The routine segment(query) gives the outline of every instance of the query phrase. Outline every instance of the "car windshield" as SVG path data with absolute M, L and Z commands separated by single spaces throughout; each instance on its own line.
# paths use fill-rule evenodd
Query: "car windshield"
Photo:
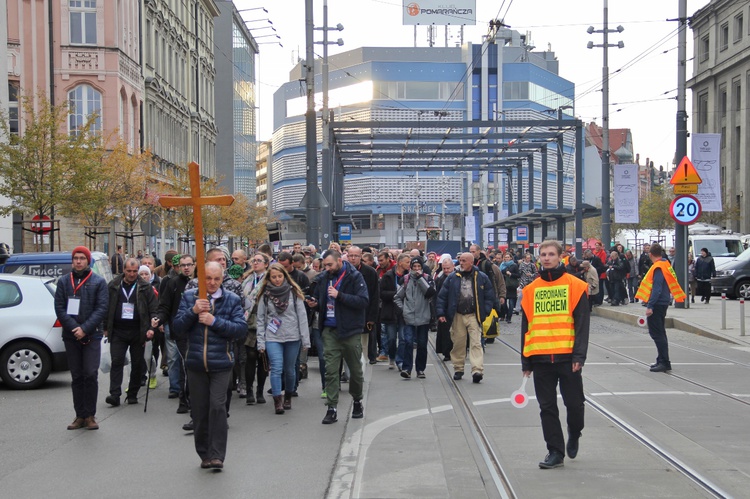
M 694 247 L 698 249 L 706 248 L 713 257 L 735 257 L 742 253 L 742 248 L 740 240 L 728 239 L 697 239 L 693 241 Z
M 745 250 L 735 258 L 735 260 L 740 261 L 745 261 L 750 260 L 750 248 L 749 248 Z

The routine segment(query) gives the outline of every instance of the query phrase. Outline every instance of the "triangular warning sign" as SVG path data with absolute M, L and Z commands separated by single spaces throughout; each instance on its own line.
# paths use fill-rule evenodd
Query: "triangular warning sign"
M 702 184 L 702 180 L 693 164 L 687 156 L 685 156 L 675 170 L 670 182 L 671 185 Z

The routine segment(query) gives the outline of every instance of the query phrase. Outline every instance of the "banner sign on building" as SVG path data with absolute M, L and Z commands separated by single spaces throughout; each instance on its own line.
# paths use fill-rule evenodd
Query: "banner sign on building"
M 615 223 L 639 223 L 639 180 L 638 165 L 632 164 L 614 165 L 614 177 L 613 181 L 614 193 L 614 219 Z
M 352 237 L 352 224 L 339 224 L 339 241 L 351 241 Z
M 476 0 L 403 0 L 403 25 L 476 25 Z
M 466 240 L 472 243 L 476 242 L 476 231 L 475 216 L 471 215 L 467 215 L 465 218 L 465 234 Z
M 517 236 L 516 240 L 520 242 L 521 241 L 528 241 L 528 226 L 518 226 L 516 229 L 517 232 Z
M 494 244 L 494 229 L 490 228 L 483 228 L 483 237 L 484 245 L 486 246 L 490 244 Z M 494 213 L 486 213 L 483 217 L 483 224 L 489 224 L 495 221 Z
M 695 197 L 700 201 L 703 212 L 718 212 L 722 211 L 720 151 L 721 134 L 698 134 L 692 134 L 692 149 L 690 158 L 702 181 L 698 186 L 698 191 Z

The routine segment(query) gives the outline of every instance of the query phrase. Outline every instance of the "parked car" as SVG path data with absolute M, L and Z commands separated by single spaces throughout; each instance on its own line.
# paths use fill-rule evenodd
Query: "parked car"
M 711 279 L 712 293 L 717 294 L 726 293 L 727 297 L 732 298 L 739 298 L 750 299 L 750 249 L 746 249 L 734 259 L 728 262 L 717 266 L 715 276 Z
M 72 265 L 72 260 L 70 252 L 37 252 L 35 253 L 19 253 L 10 255 L 4 264 L 0 265 L 0 273 L 9 274 L 39 276 L 57 278 L 71 271 Z M 111 267 L 107 255 L 101 252 L 93 251 L 91 269 L 97 274 L 103 277 L 108 283 L 112 278 Z
M 60 322 L 57 320 L 54 308 L 54 297 L 56 286 L 56 278 L 0 274 L 0 364 L 0 377 L 5 385 L 12 389 L 34 389 L 40 387 L 47 379 L 51 371 L 60 371 L 68 369 Z

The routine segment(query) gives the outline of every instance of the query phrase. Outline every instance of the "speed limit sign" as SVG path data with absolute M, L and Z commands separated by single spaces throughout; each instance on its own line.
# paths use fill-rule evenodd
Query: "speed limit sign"
M 700 216 L 702 212 L 702 208 L 699 200 L 693 196 L 689 195 L 675 197 L 670 206 L 670 215 L 676 223 L 683 225 L 689 225 L 695 222 Z

